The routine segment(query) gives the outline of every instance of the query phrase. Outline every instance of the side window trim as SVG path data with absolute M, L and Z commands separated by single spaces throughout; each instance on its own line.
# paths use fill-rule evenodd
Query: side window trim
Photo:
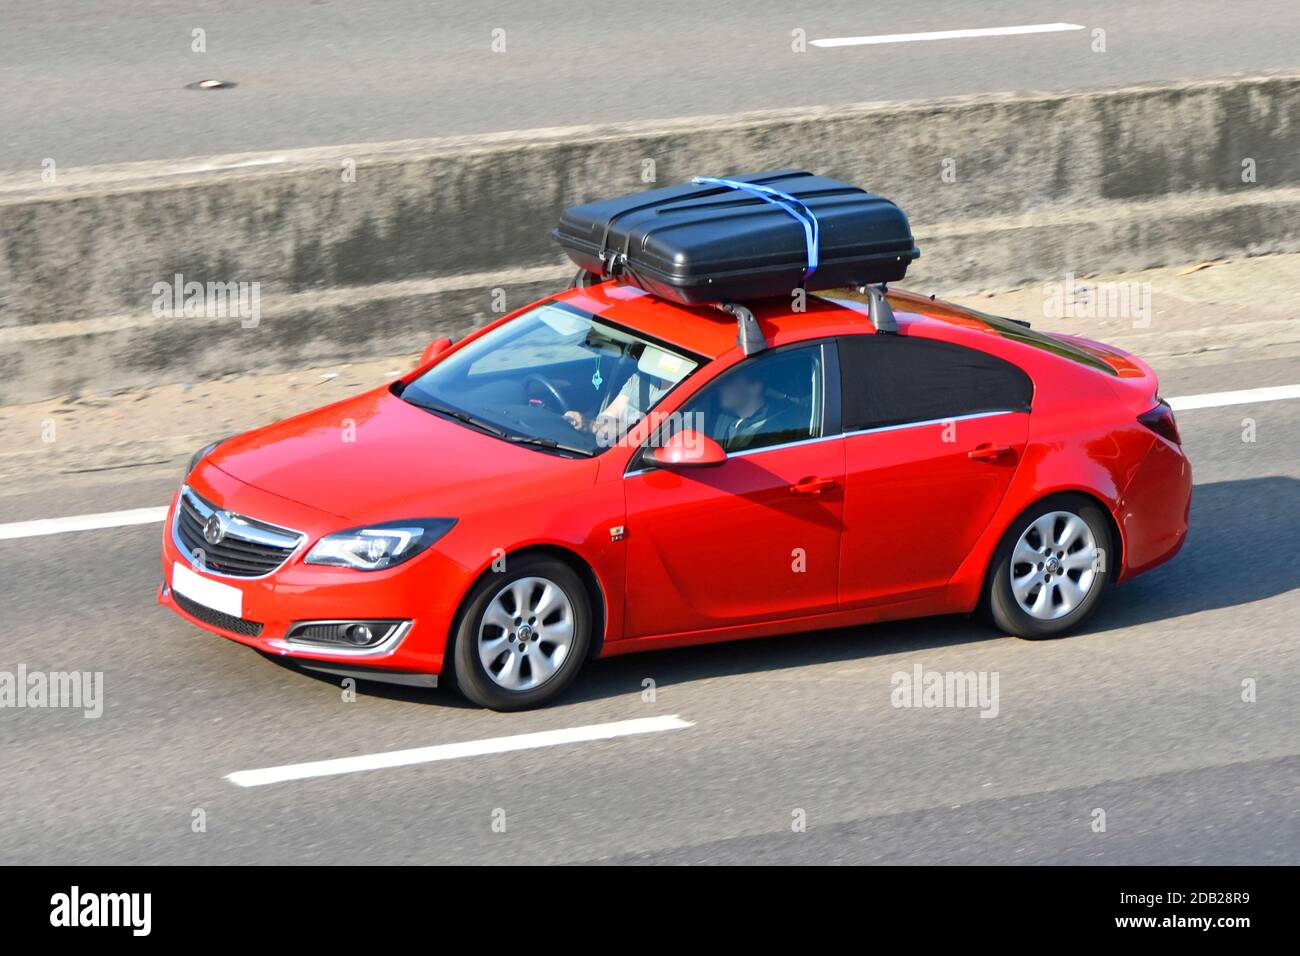
M 936 425 L 945 425 L 952 422 L 956 422 L 1017 414 L 1030 414 L 1022 409 L 1004 409 L 977 412 L 963 415 L 917 421 L 912 421 L 849 431 L 842 434 L 844 438 Z
M 843 439 L 845 435 L 840 433 L 811 438 L 803 439 L 795 441 L 749 449 L 743 449 L 727 453 L 728 459 L 735 458 L 747 457 L 773 451 Z

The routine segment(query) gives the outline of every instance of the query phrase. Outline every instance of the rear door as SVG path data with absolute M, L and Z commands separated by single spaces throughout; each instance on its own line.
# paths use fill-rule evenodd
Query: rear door
M 685 403 L 676 421 L 716 439 L 729 454 L 720 466 L 677 470 L 653 468 L 637 455 L 625 479 L 627 510 L 627 636 L 638 637 L 733 626 L 835 610 L 838 594 L 839 551 L 845 454 L 838 433 L 838 399 L 827 396 L 828 371 L 821 343 L 765 352 L 725 372 Z
M 894 335 L 854 335 L 838 340 L 846 475 L 840 578 L 840 605 L 845 608 L 938 596 L 988 523 L 1006 491 L 1026 446 L 1033 384 L 1020 368 L 986 353 L 936 340 Z

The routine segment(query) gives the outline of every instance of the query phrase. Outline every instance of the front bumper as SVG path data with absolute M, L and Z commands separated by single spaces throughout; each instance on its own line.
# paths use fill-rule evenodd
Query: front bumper
M 431 686 L 442 671 L 447 641 L 460 598 L 470 584 L 468 570 L 433 548 L 392 569 L 374 572 L 302 564 L 302 558 L 318 538 L 347 525 L 345 520 L 251 487 L 209 466 L 190 477 L 190 484 L 201 496 L 231 511 L 305 531 L 306 540 L 279 569 L 262 577 L 248 578 L 220 575 L 192 563 L 172 535 L 178 498 L 174 497 L 164 529 L 161 555 L 163 581 L 157 600 L 192 624 L 268 654 L 329 672 Z M 291 626 L 304 621 L 334 621 L 342 619 L 391 619 L 411 622 L 398 637 L 375 648 L 330 647 L 286 641 Z M 203 578 L 239 590 L 241 605 L 237 616 L 212 609 L 173 591 L 176 564 Z

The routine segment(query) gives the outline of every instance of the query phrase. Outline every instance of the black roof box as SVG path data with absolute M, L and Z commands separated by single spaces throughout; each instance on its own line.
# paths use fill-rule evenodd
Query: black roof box
M 564 213 L 553 235 L 577 266 L 603 278 L 617 277 L 658 296 L 689 306 L 787 296 L 800 286 L 810 291 L 900 280 L 918 254 L 906 215 L 892 202 L 851 185 L 797 170 L 785 170 L 725 179 L 697 179 L 691 183 L 573 207 Z

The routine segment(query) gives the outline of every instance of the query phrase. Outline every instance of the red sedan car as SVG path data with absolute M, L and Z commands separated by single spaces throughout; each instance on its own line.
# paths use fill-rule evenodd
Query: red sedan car
M 625 284 L 606 282 L 538 302 L 453 344 L 434 342 L 420 368 L 388 386 L 212 445 L 197 454 L 172 506 L 163 542 L 161 602 L 200 627 L 321 671 L 430 686 L 451 681 L 472 701 L 500 710 L 534 706 L 561 693 L 588 659 L 628 652 L 977 610 L 1005 633 L 1043 639 L 1079 626 L 1112 586 L 1172 558 L 1186 537 L 1192 472 L 1150 367 L 1117 349 L 891 290 L 896 334 L 879 334 L 862 302 L 809 296 L 803 312 L 781 301 L 753 307 L 766 349 L 746 355 L 733 320 L 715 309 L 679 306 Z

